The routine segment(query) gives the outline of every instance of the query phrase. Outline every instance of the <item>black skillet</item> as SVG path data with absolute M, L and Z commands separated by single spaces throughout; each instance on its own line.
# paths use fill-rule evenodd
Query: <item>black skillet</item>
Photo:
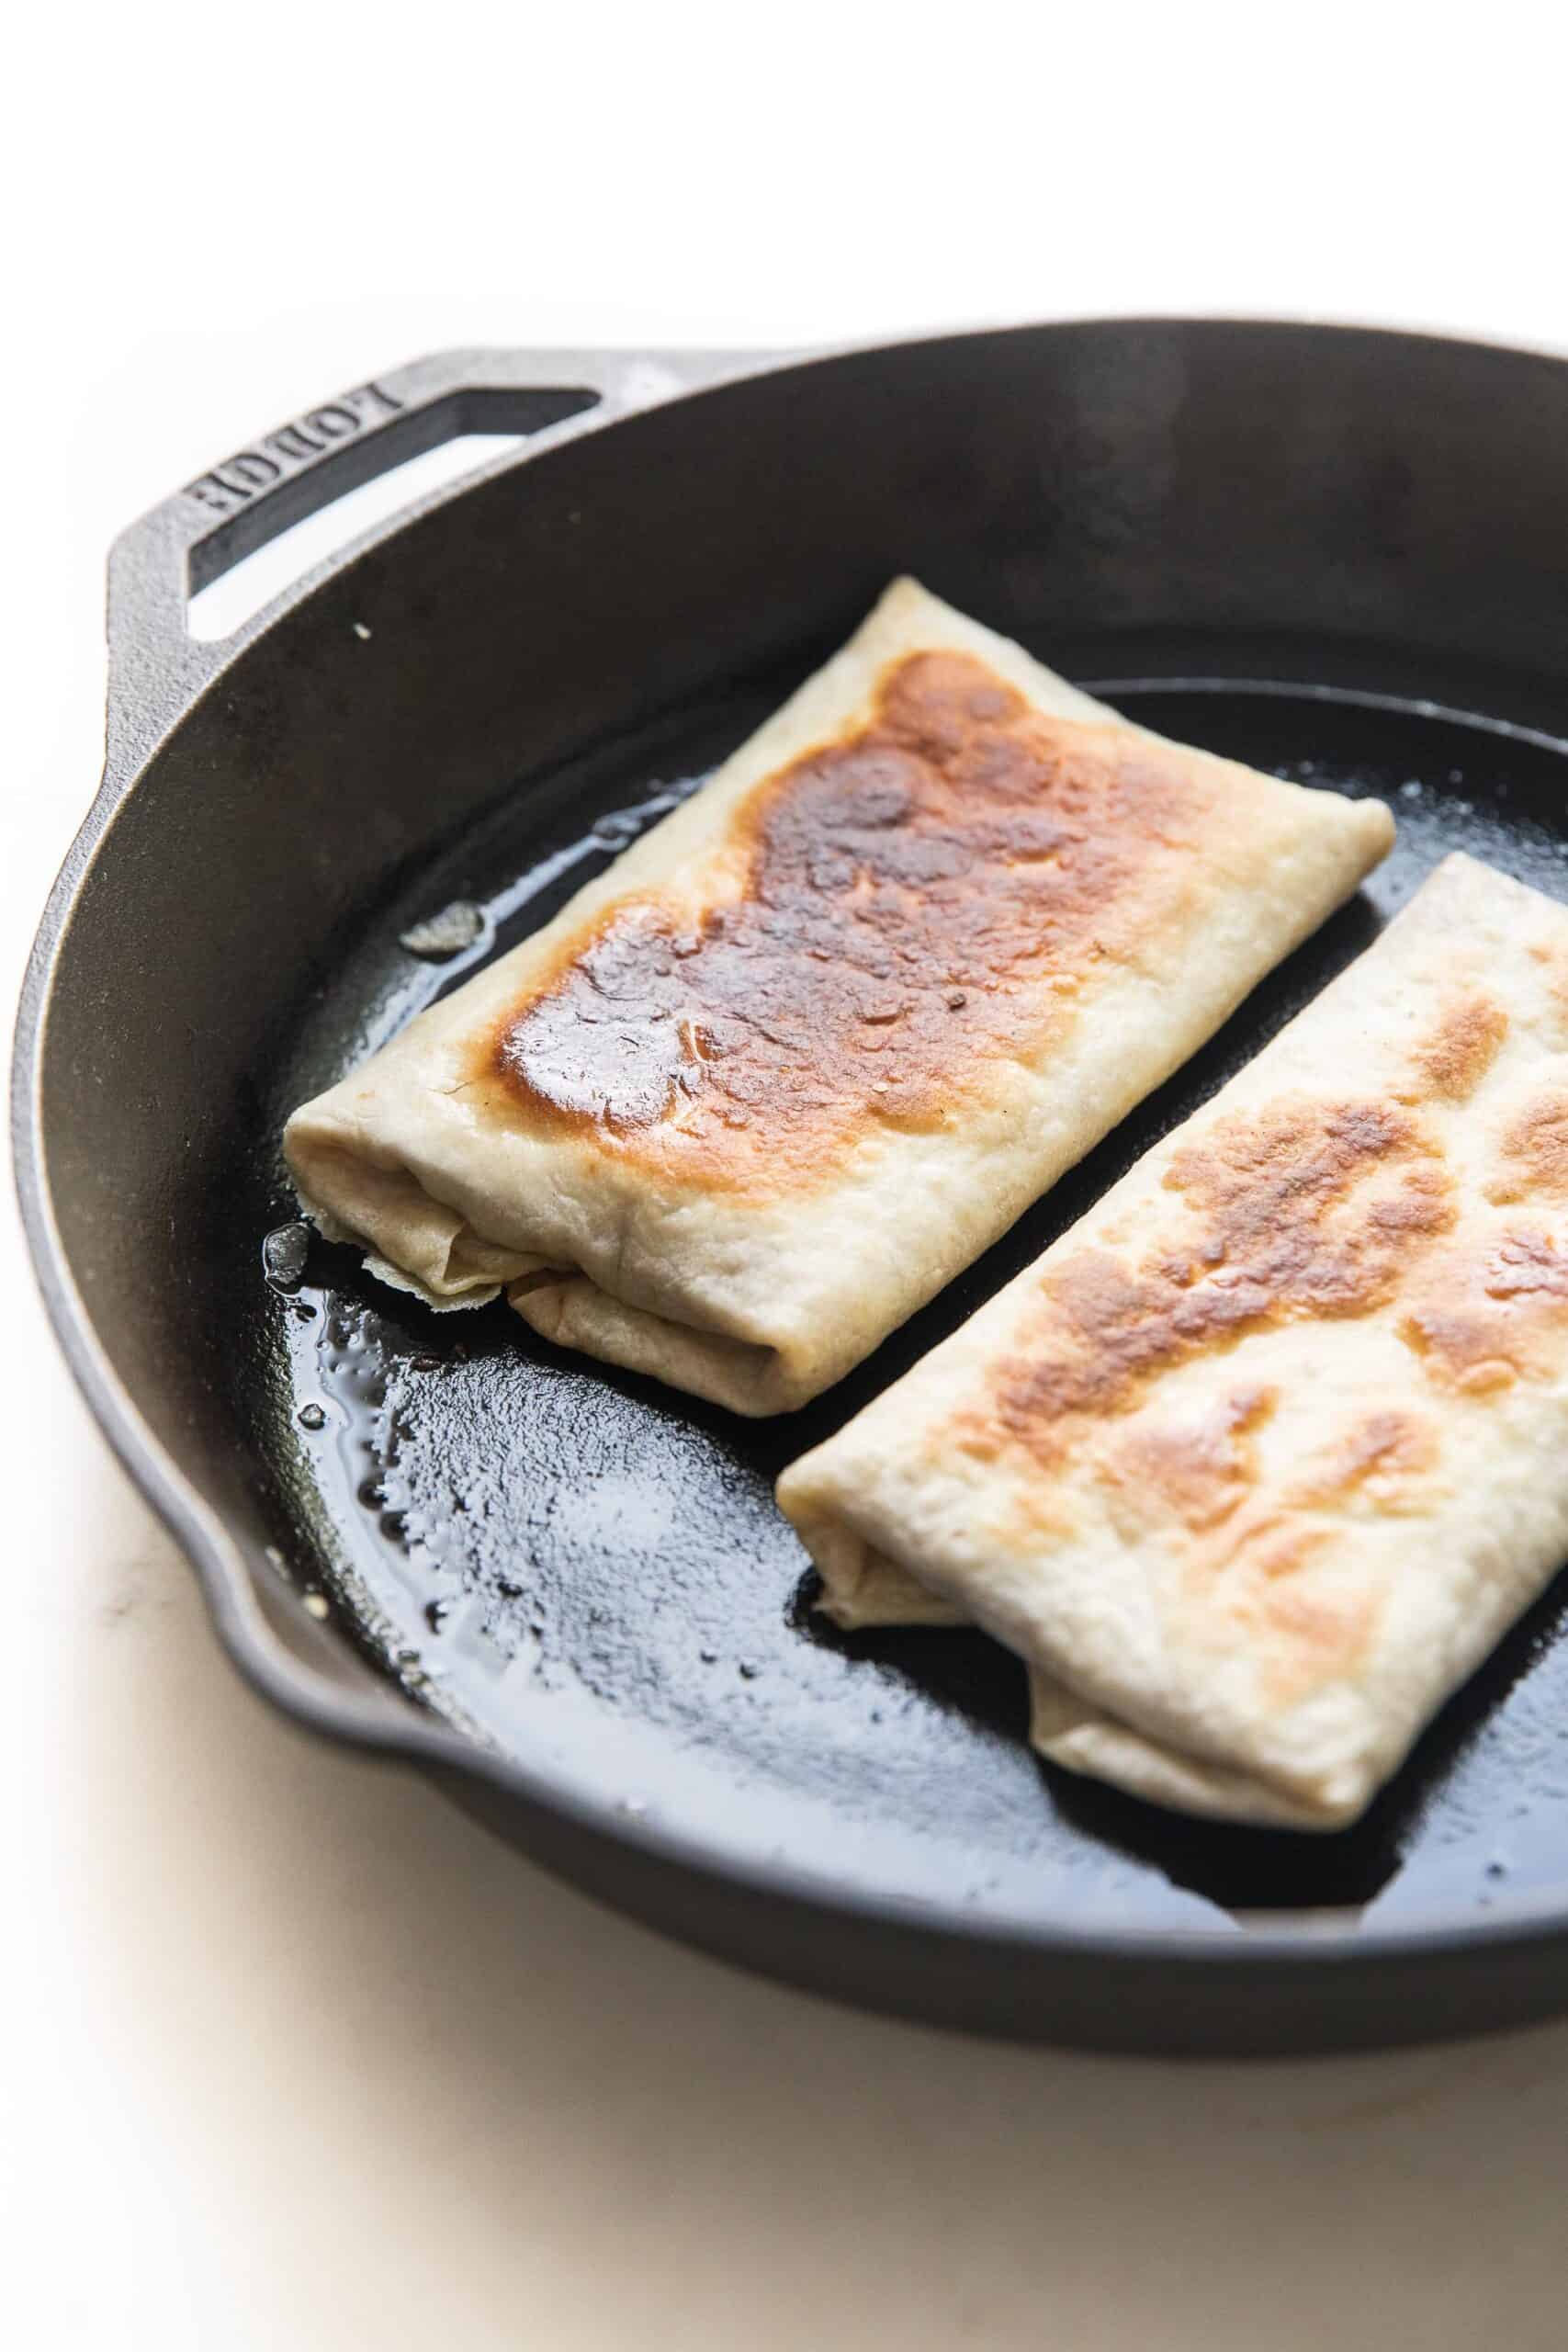
M 849 2000 L 988 2031 L 1145 2052 L 1267 2052 L 1371 2045 L 1519 2022 L 1568 2007 L 1568 1652 L 1561 1583 L 1440 1718 L 1360 1827 L 1321 1840 L 1194 1825 L 1043 1768 L 1026 1748 L 1021 1674 L 978 1635 L 835 1636 L 812 1614 L 805 1559 L 769 1499 L 777 1469 L 948 1332 L 1366 944 L 1439 854 L 1456 844 L 1568 897 L 1568 367 L 1550 357 L 1415 335 L 1280 324 L 1115 321 L 962 336 L 796 363 L 715 356 L 459 355 L 403 368 L 237 454 L 130 531 L 112 556 L 107 773 L 45 915 L 21 1008 L 14 1114 L 22 1202 L 48 1304 L 75 1374 L 130 1471 L 192 1556 L 235 1661 L 279 1705 L 327 1735 L 412 1759 L 525 1849 L 610 1901 L 704 1947 Z M 1364 894 L 1259 991 L 1208 1050 L 856 1375 L 795 1418 L 753 1424 L 550 1351 L 502 1308 L 437 1319 L 366 1280 L 349 1252 L 316 1244 L 297 1288 L 264 1271 L 263 1238 L 291 1213 L 276 1147 L 284 1113 L 555 906 L 747 731 L 905 570 L 1160 728 L 1275 770 L 1392 799 L 1401 844 Z M 186 594 L 346 486 L 457 433 L 490 427 L 532 435 L 522 452 L 362 543 L 220 647 L 186 637 Z M 444 967 L 399 944 L 410 925 L 458 898 L 485 908 L 483 939 Z

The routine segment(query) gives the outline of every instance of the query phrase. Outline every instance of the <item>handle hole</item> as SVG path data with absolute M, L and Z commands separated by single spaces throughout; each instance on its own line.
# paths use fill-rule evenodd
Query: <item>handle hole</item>
M 190 550 L 186 628 L 191 638 L 206 643 L 226 639 L 316 565 L 416 500 L 520 446 L 531 434 L 597 403 L 592 391 L 469 392 L 405 416 L 271 489 L 218 526 Z

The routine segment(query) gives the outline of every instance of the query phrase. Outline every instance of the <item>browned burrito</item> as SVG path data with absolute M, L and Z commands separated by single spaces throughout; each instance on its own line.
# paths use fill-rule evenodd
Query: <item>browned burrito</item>
M 842 1624 L 974 1620 L 1011 1646 L 1032 1670 L 1034 1743 L 1055 1761 L 1191 1813 L 1327 1829 L 1360 1813 L 1446 1695 L 1474 1668 L 1568 1555 L 1568 909 L 1459 855 L 1449 859 L 1371 950 L 983 1311 L 780 1481 L 780 1499 L 821 1568 L 827 1610 Z
M 361 1243 L 375 1272 L 443 1306 L 479 1303 L 502 1290 L 539 1333 L 751 1415 L 794 1408 L 839 1378 L 964 1265 L 1215 1030 L 1256 981 L 1350 893 L 1393 839 L 1382 806 L 1296 786 L 1140 730 L 1054 675 L 1020 649 L 903 581 L 891 588 L 853 639 L 710 779 L 534 936 L 455 992 L 288 1122 L 285 1147 L 303 1203 L 326 1234 Z

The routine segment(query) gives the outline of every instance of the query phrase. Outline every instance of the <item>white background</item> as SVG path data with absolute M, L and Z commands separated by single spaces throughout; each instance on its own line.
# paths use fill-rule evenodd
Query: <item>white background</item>
M 836 2012 L 669 1948 L 538 1876 L 406 1776 L 308 1746 L 243 1692 L 214 1648 L 180 1562 L 107 1459 L 62 1373 L 21 1267 L 6 1204 L 6 1688 L 0 1735 L 0 2295 L 19 2348 L 558 2347 L 1032 2346 L 1255 2352 L 1258 2346 L 1561 2346 L 1568 2028 L 1453 2050 L 1307 2066 L 1184 2070 L 996 2048 Z M 1560 72 L 1538 44 L 1548 9 L 984 6 L 438 11 L 166 8 L 34 12 L 9 33 L 0 203 L 11 356 L 3 368 L 5 739 L 0 944 L 13 986 L 46 884 L 91 793 L 100 741 L 102 553 L 125 520 L 253 435 L 417 351 L 457 343 L 801 343 L 948 323 L 1149 308 L 1358 316 L 1568 344 Z

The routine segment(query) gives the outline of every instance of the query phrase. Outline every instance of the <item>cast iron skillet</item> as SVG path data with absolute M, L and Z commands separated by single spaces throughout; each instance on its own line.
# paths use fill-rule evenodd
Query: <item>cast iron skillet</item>
M 671 1933 L 830 1995 L 979 2030 L 1137 2051 L 1268 2052 L 1376 2044 L 1521 2021 L 1568 2005 L 1568 1656 L 1560 1585 L 1449 1708 L 1361 1826 L 1325 1840 L 1196 1826 L 1051 1770 L 1027 1750 L 1020 1672 L 978 1635 L 835 1636 L 811 1613 L 805 1558 L 770 1503 L 773 1475 L 967 1315 L 1356 953 L 1442 852 L 1457 844 L 1568 896 L 1568 368 L 1548 357 L 1413 335 L 1277 324 L 1114 321 L 957 337 L 823 358 L 458 355 L 401 369 L 239 453 L 129 532 L 111 560 L 108 767 L 44 918 L 20 1015 L 15 1125 L 23 1206 L 51 1311 L 75 1373 L 122 1459 L 195 1561 L 229 1650 L 259 1689 L 321 1733 L 414 1760 L 531 1854 Z M 316 1245 L 296 1290 L 265 1277 L 262 1238 L 291 1212 L 276 1148 L 283 1115 L 476 962 L 536 922 L 737 741 L 905 570 L 1161 728 L 1280 771 L 1392 797 L 1402 842 L 1368 889 L 1247 1004 L 1212 1047 L 856 1375 L 795 1418 L 751 1424 L 550 1351 L 502 1308 L 439 1319 L 366 1281 L 348 1252 Z M 287 522 L 422 446 L 487 425 L 532 435 L 523 453 L 371 537 L 220 648 L 186 638 L 184 597 Z M 446 968 L 406 953 L 399 934 L 458 896 L 486 908 L 485 937 Z

